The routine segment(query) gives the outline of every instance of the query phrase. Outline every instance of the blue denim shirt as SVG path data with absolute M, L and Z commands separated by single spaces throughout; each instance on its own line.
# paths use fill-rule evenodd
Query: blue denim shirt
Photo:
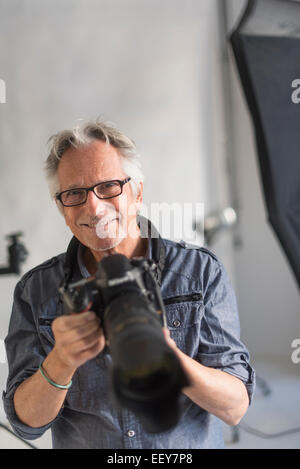
M 107 348 L 96 357 L 78 368 L 73 377 L 73 384 L 57 417 L 47 425 L 40 428 L 32 428 L 22 423 L 16 415 L 13 402 L 14 393 L 19 384 L 38 370 L 40 364 L 55 345 L 51 327 L 52 320 L 62 313 L 58 290 L 64 278 L 66 254 L 60 254 L 27 273 L 19 282 L 15 288 L 13 308 L 8 334 L 5 341 L 9 366 L 9 373 L 6 390 L 3 394 L 4 410 L 15 432 L 22 437 L 29 440 L 40 437 L 51 426 L 53 448 L 161 449 L 223 448 L 222 421 L 202 409 L 186 396 L 182 395 L 182 414 L 177 426 L 169 431 L 157 434 L 148 434 L 141 425 L 138 418 L 128 410 L 117 408 L 112 401 L 109 380 L 111 357 Z M 251 402 L 254 386 L 255 374 L 249 363 L 249 353 L 239 338 L 239 321 L 235 296 L 224 267 L 214 255 L 207 249 L 159 238 L 159 243 L 164 255 L 160 278 L 161 291 L 165 304 L 168 325 L 172 337 L 182 351 L 205 366 L 225 371 L 243 381 L 247 389 Z M 80 252 L 76 257 L 74 278 L 78 279 L 89 274 L 80 261 Z M 152 257 L 153 243 L 151 239 L 148 255 Z

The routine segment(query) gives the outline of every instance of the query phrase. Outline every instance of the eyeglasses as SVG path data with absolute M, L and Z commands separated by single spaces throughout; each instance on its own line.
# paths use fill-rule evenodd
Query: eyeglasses
M 75 188 L 64 191 L 56 195 L 56 199 L 60 201 L 62 205 L 68 207 L 80 205 L 86 203 L 89 191 L 91 191 L 95 194 L 97 198 L 102 199 L 108 199 L 113 198 L 118 196 L 122 193 L 124 185 L 132 179 L 129 177 L 123 180 L 113 180 L 99 183 L 89 188 Z

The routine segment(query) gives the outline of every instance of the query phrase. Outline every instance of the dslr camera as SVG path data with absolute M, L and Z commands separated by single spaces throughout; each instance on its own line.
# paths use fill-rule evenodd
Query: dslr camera
M 65 286 L 61 289 L 65 313 L 80 312 L 87 308 L 94 311 L 100 318 L 109 350 L 112 358 L 112 367 L 110 371 L 111 385 L 115 402 L 136 414 L 148 433 L 157 433 L 169 430 L 176 425 L 180 416 L 180 399 L 181 389 L 187 385 L 187 380 L 175 353 L 166 343 L 162 329 L 166 324 L 166 315 L 163 301 L 155 276 L 155 261 L 142 258 L 129 259 L 122 254 L 113 254 L 104 258 L 99 262 L 95 276 Z

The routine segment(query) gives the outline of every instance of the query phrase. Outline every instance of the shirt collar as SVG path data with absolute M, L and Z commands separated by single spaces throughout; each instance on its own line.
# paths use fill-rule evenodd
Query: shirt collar
M 77 256 L 77 261 L 80 272 L 83 278 L 87 278 L 91 275 L 87 269 L 83 259 L 84 248 L 85 247 L 81 244 L 78 245 Z M 145 257 L 147 259 L 151 259 L 152 249 L 152 245 L 151 241 L 148 237 L 147 240 L 147 249 Z
M 156 277 L 159 285 L 161 285 L 162 273 L 165 265 L 166 249 L 163 240 L 154 226 L 151 221 L 142 216 L 138 215 L 137 222 L 142 234 L 142 236 L 148 238 L 148 248 L 146 258 L 151 259 L 156 263 Z M 64 269 L 64 277 L 63 286 L 66 287 L 70 282 L 76 271 L 84 277 L 90 276 L 84 264 L 82 256 L 83 251 L 78 249 L 81 244 L 74 235 L 69 244 L 66 254 Z

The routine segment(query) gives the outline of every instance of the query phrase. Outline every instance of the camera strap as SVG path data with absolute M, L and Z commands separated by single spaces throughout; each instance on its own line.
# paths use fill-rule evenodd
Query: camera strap
M 157 229 L 150 220 L 138 214 L 137 219 L 137 223 L 140 229 L 142 237 L 148 237 L 149 242 L 151 242 L 151 256 L 156 265 L 155 274 L 157 282 L 161 286 L 162 277 L 162 273 L 165 266 L 165 261 L 166 257 L 165 246 L 161 237 Z
M 77 255 L 78 249 L 80 245 L 80 243 L 75 236 L 73 236 L 68 246 L 64 265 L 64 278 L 63 285 L 66 286 L 69 284 L 75 271 L 76 271 Z

